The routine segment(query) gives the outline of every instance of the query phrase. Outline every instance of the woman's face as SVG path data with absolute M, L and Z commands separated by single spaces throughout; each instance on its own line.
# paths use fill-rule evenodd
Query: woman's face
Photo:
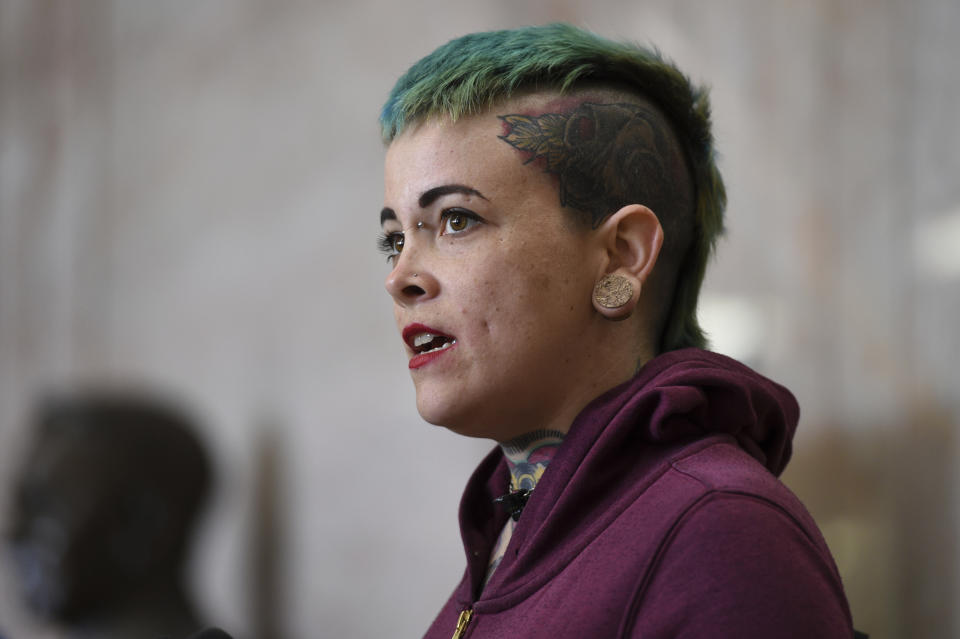
M 458 121 L 430 120 L 403 133 L 388 148 L 385 167 L 384 249 L 394 254 L 385 287 L 394 300 L 395 319 L 404 341 L 417 396 L 418 410 L 424 419 L 463 434 L 505 441 L 539 427 L 566 431 L 574 417 L 590 399 L 622 379 L 611 380 L 603 352 L 604 322 L 591 305 L 592 288 L 604 269 L 604 250 L 596 232 L 575 227 L 560 205 L 556 183 L 533 164 L 524 165 L 521 154 L 498 137 L 504 132 L 495 112 Z

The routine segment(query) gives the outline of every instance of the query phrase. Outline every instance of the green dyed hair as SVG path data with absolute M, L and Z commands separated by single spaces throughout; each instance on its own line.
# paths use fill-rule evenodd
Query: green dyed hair
M 455 121 L 461 117 L 484 112 L 521 91 L 554 91 L 567 94 L 583 87 L 607 87 L 644 97 L 659 107 L 670 123 L 687 161 L 695 194 L 690 242 L 679 261 L 672 300 L 666 312 L 658 346 L 661 352 L 692 346 L 704 348 L 708 343 L 696 317 L 697 301 L 708 261 L 723 230 L 723 214 L 726 202 L 724 186 L 715 161 L 707 88 L 695 85 L 657 50 L 629 43 L 618 43 L 567 24 L 552 24 L 508 30 L 474 33 L 449 41 L 413 65 L 395 84 L 380 114 L 381 133 L 387 145 L 410 125 L 433 116 L 446 116 Z

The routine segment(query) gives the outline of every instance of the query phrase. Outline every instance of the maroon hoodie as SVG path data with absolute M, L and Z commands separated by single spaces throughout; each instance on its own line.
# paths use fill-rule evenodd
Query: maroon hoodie
M 631 380 L 595 399 L 580 413 L 526 505 L 502 561 L 481 594 L 488 558 L 508 515 L 491 501 L 508 490 L 509 470 L 498 447 L 479 465 L 464 491 L 459 520 L 468 563 L 464 576 L 424 638 L 450 639 L 461 626 L 460 637 L 544 639 L 579 638 L 851 638 L 854 632 L 838 572 L 820 532 L 802 504 L 777 478 L 789 460 L 798 414 L 797 402 L 787 390 L 730 358 L 696 349 L 668 352 L 647 363 Z

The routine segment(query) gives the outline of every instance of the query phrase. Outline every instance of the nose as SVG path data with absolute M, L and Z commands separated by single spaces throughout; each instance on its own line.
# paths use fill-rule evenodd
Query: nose
M 439 288 L 437 279 L 422 264 L 418 267 L 406 251 L 398 257 L 394 268 L 387 277 L 385 287 L 396 303 L 405 306 L 432 298 L 436 295 Z

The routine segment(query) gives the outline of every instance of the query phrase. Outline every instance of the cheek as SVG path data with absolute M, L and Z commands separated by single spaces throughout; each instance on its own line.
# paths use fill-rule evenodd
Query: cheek
M 495 335 L 499 342 L 532 344 L 550 340 L 554 333 L 564 332 L 590 308 L 589 297 L 582 299 L 581 282 L 576 273 L 567 272 L 560 264 L 569 268 L 569 262 L 554 254 L 519 253 L 523 258 L 516 259 L 517 252 L 511 252 L 495 268 L 478 273 L 470 299 L 465 299 L 462 308 L 464 314 L 474 314 L 479 330 Z

